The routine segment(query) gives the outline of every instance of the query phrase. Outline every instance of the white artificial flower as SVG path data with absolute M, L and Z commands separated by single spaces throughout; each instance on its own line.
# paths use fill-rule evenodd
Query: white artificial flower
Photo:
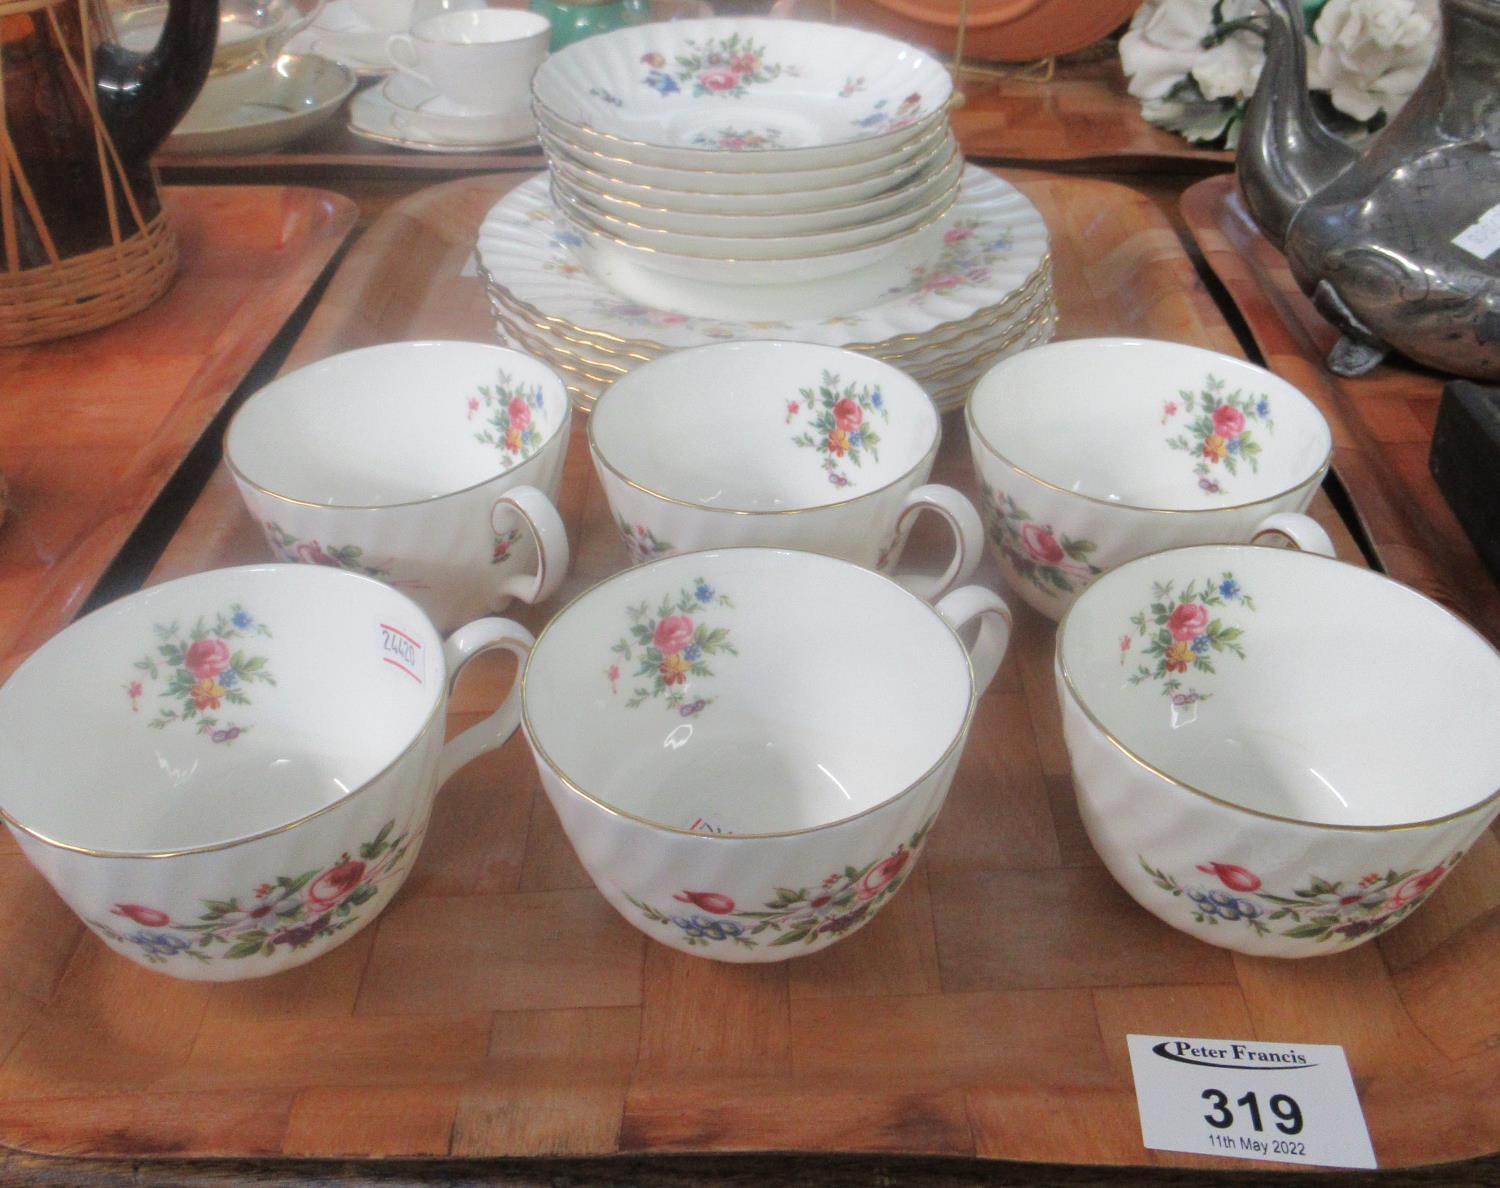
M 1328 0 L 1314 26 L 1315 44 L 1310 45 L 1309 78 L 1311 88 L 1328 91 L 1334 107 L 1357 120 L 1368 121 L 1383 110 L 1390 116 L 1400 109 L 1426 73 L 1437 44 L 1439 25 L 1436 0 Z
M 1191 74 L 1207 97 L 1246 96 L 1253 88 L 1262 55 L 1260 38 L 1244 30 L 1234 33 L 1218 46 L 1206 48 L 1204 43 L 1214 29 L 1214 10 L 1218 0 L 1145 0 L 1120 43 L 1120 54 L 1130 93 L 1143 100 L 1160 99 Z M 1221 0 L 1220 17 L 1226 23 L 1254 15 L 1259 10 L 1254 0 Z

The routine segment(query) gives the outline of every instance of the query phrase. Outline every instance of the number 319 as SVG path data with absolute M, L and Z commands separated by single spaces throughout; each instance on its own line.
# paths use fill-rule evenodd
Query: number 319
M 1283 1093 L 1270 1096 L 1268 1103 L 1271 1113 L 1279 1120 L 1274 1124 L 1278 1130 L 1287 1135 L 1299 1134 L 1303 1127 L 1303 1118 L 1299 1105 L 1291 1098 Z M 1200 1096 L 1213 1105 L 1212 1111 L 1204 1115 L 1204 1120 L 1217 1129 L 1226 1129 L 1232 1126 L 1235 1119 L 1226 1094 L 1216 1089 L 1206 1089 Z M 1233 1103 L 1249 1111 L 1252 1127 L 1257 1132 L 1263 1131 L 1260 1109 L 1255 1093 L 1250 1091 Z

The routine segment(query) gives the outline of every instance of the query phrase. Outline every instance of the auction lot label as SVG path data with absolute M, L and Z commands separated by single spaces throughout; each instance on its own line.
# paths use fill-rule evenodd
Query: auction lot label
M 1333 1045 L 1280 1044 L 1251 1041 L 1127 1035 L 1144 1143 L 1146 1148 L 1335 1167 L 1376 1168 L 1376 1162 L 1353 1080 L 1342 1047 Z

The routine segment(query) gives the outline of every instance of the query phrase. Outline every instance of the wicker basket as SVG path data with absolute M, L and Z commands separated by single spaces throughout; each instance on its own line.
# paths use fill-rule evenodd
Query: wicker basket
M 60 75 L 79 91 L 92 124 L 85 133 L 92 146 L 107 206 L 108 242 L 79 254 L 66 255 L 55 245 L 47 215 L 39 206 L 6 120 L 3 100 L 6 78 L 0 73 L 0 247 L 0 347 L 46 341 L 93 330 L 125 318 L 155 301 L 169 287 L 178 263 L 178 245 L 164 214 L 139 199 L 94 100 L 94 47 L 90 42 L 89 0 L 0 0 L 0 17 L 25 16 L 49 26 L 59 47 Z M 47 257 L 44 263 L 24 266 L 17 247 L 23 213 Z M 70 51 L 62 33 L 64 9 L 69 21 L 84 31 L 84 43 Z

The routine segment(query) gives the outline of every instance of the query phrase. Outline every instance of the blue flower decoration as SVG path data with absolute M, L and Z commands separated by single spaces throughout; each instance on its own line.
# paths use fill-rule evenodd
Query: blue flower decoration
M 179 937 L 163 933 L 148 933 L 140 930 L 126 939 L 141 947 L 149 959 L 167 959 L 187 950 L 191 947 L 189 942 Z
M 242 630 L 246 630 L 252 627 L 254 623 L 252 616 L 247 612 L 242 609 L 235 612 L 231 620 L 233 626 L 237 629 Z
M 701 603 L 707 604 L 715 597 L 715 590 L 705 582 L 700 580 L 695 588 L 694 593 L 695 598 Z
M 1239 439 L 1233 439 L 1226 443 L 1226 449 L 1229 454 L 1238 454 L 1240 451 L 1240 443 Z
M 1210 643 L 1207 635 L 1200 635 L 1193 640 L 1191 645 L 1191 649 L 1195 655 L 1204 655 L 1210 650 Z
M 1227 578 L 1219 584 L 1219 593 L 1221 597 L 1227 600 L 1233 600 L 1238 598 L 1241 592 L 1237 582 L 1231 578 Z
M 554 237 L 554 241 L 558 244 L 569 247 L 580 247 L 583 242 L 582 238 L 575 233 L 568 231 L 558 231 Z
M 220 686 L 227 690 L 231 689 L 239 684 L 239 678 L 237 673 L 232 668 L 226 670 L 218 675 L 217 680 Z
M 1263 397 L 1255 404 L 1255 411 L 1257 416 L 1264 419 L 1269 413 L 1269 407 L 1268 400 Z
M 697 643 L 693 643 L 683 650 L 682 655 L 684 660 L 691 664 L 701 658 L 702 652 L 701 646 Z
M 873 407 L 878 410 L 883 408 L 883 394 L 877 385 L 872 393 L 870 399 Z
M 661 95 L 664 96 L 678 92 L 680 89 L 676 81 L 663 72 L 653 70 L 644 81 Z

